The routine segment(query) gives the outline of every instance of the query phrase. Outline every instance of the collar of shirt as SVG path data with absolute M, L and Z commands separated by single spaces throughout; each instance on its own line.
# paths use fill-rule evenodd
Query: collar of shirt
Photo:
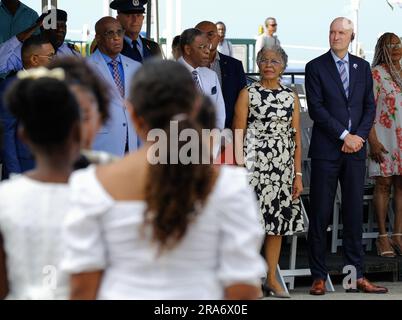
M 213 62 L 211 63 L 215 63 L 220 61 L 220 56 L 218 51 L 216 51 L 216 54 Z
M 194 68 L 188 63 L 187 62 L 183 57 L 180 57 L 178 61 L 182 63 L 190 72 L 193 72 L 195 69 L 198 73 L 199 70 L 199 67 L 195 68 Z
M 110 65 L 108 64 L 113 61 L 113 59 L 105 54 L 101 52 L 102 55 L 106 63 L 106 64 Z M 119 62 L 121 65 L 122 61 L 121 63 L 121 58 L 120 53 L 116 58 L 115 60 Z
M 337 56 L 333 51 L 332 49 L 331 52 L 331 53 L 334 60 L 337 66 L 338 66 L 338 61 L 342 60 L 347 63 L 348 66 L 349 64 L 349 55 L 348 51 L 343 59 L 342 57 L 342 59 Z
M 222 72 L 220 66 L 220 56 L 218 52 L 219 51 L 217 51 L 213 62 L 210 65 L 210 69 L 216 72 L 219 81 L 221 86 L 222 86 Z
M 65 43 L 63 43 L 57 50 L 55 54 L 61 56 L 73 56 L 74 54 L 72 49 Z
M 142 56 L 143 48 L 143 43 L 142 43 L 140 35 L 139 35 L 136 41 L 137 47 L 139 50 Z M 125 35 L 124 38 L 124 40 L 128 43 L 131 48 L 133 48 L 133 41 L 132 39 Z

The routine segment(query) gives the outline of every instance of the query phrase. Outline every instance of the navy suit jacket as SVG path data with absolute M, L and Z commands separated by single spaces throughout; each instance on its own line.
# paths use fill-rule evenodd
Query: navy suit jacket
M 220 58 L 219 62 L 221 71 L 222 81 L 222 92 L 225 104 L 226 116 L 225 124 L 225 128 L 231 128 L 234 115 L 234 110 L 237 99 L 240 92 L 246 85 L 246 78 L 243 67 L 242 63 L 238 60 L 229 56 L 219 53 Z
M 352 123 L 350 133 L 357 135 L 366 140 L 367 139 L 375 117 L 375 105 L 373 91 L 373 83 L 370 66 L 368 62 L 356 56 L 349 54 L 349 97 L 346 96 L 337 67 L 330 51 L 311 61 L 306 65 L 305 84 L 309 115 L 314 122 L 309 152 L 309 156 L 313 159 L 334 160 L 339 159 L 342 153 L 341 149 L 344 142 L 339 138 L 346 129 L 350 118 Z M 356 159 L 364 159 L 366 156 L 366 142 L 364 146 L 359 152 L 353 154 Z
M 3 140 L 1 152 L 3 159 L 4 168 L 3 169 L 4 178 L 7 178 L 9 173 L 22 173 L 33 168 L 34 166 L 34 157 L 29 149 L 18 137 L 17 133 L 18 125 L 18 121 L 8 110 L 4 103 L 4 94 L 7 89 L 16 78 L 15 75 L 4 80 L 0 85 L 0 118 L 3 128 Z

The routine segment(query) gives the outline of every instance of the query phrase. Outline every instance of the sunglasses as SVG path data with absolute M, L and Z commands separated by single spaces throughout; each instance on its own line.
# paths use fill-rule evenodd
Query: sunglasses
M 278 25 L 276 24 L 271 24 L 268 26 L 275 27 Z

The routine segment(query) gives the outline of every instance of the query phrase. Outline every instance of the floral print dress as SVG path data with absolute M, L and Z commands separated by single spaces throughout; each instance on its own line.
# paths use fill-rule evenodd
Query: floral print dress
M 380 164 L 369 158 L 369 173 L 370 177 L 378 176 L 389 177 L 395 175 L 402 175 L 402 96 L 401 89 L 392 79 L 387 69 L 383 65 L 378 65 L 372 69 L 374 88 L 374 93 L 376 105 L 376 116 L 374 125 L 378 139 L 384 146 L 388 153 L 383 155 L 385 161 Z
M 304 230 L 300 199 L 292 200 L 292 190 L 294 175 L 295 131 L 291 125 L 294 106 L 294 95 L 292 90 L 283 86 L 276 90 L 270 90 L 263 87 L 258 81 L 247 87 L 249 94 L 249 111 L 244 145 L 245 165 L 249 172 L 249 183 L 254 189 L 258 198 L 261 216 L 261 221 L 267 235 L 290 235 Z

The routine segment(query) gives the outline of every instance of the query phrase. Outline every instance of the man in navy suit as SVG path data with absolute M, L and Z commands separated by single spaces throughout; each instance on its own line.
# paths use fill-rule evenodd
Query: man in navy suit
M 210 56 L 210 63 L 209 67 L 216 72 L 221 85 L 225 106 L 226 115 L 225 124 L 225 128 L 231 129 L 234 115 L 234 109 L 239 93 L 246 85 L 246 78 L 241 61 L 218 52 L 217 49 L 220 39 L 218 33 L 216 24 L 209 21 L 203 21 L 198 23 L 195 28 L 199 29 L 207 35 L 208 39 L 211 44 L 209 58 Z
M 118 11 L 117 19 L 121 24 L 125 30 L 124 44 L 122 54 L 138 62 L 143 63 L 143 61 L 151 57 L 157 56 L 161 57 L 162 55 L 159 45 L 155 42 L 140 36 L 144 18 L 145 6 L 148 0 L 113 0 L 109 7 Z
M 352 21 L 340 16 L 331 23 L 329 37 L 331 51 L 309 62 L 306 66 L 305 83 L 309 114 L 314 123 L 309 154 L 312 160 L 310 194 L 311 207 L 308 236 L 310 268 L 314 282 L 309 294 L 318 295 L 325 294 L 325 281 L 328 275 L 325 263 L 326 245 L 326 231 L 331 219 L 335 195 L 339 179 L 342 193 L 342 207 L 344 264 L 356 267 L 357 281 L 352 283 L 348 291 L 359 291 L 373 293 L 386 293 L 387 289 L 373 284 L 363 277 L 362 221 L 363 217 L 363 198 L 365 174 L 366 142 L 375 117 L 375 108 L 373 92 L 373 83 L 369 64 L 364 60 L 348 53 L 348 48 L 354 37 Z

